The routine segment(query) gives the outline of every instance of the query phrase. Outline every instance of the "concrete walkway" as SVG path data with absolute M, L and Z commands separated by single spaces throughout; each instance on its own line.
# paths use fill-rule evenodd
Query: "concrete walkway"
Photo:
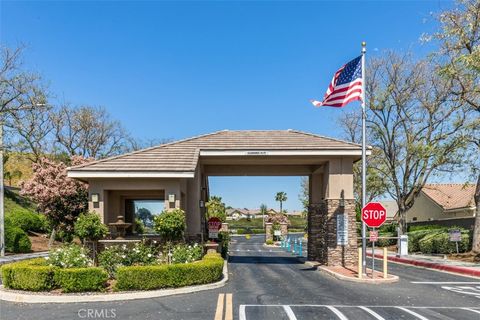
M 41 257 L 45 257 L 49 254 L 48 253 L 47 251 L 43 252 L 27 253 L 21 254 L 17 254 L 7 255 L 3 257 L 0 257 L 0 265 L 13 262 L 29 259 Z
M 406 256 L 398 257 L 395 252 L 388 252 L 388 260 L 393 262 L 397 262 L 428 268 L 445 271 L 471 276 L 480 277 L 480 263 L 474 263 L 448 259 L 444 259 L 443 256 L 438 256 L 417 254 L 413 254 Z M 375 257 L 379 258 L 383 258 L 383 251 L 379 250 L 375 250 Z M 367 252 L 367 255 L 371 256 L 371 252 Z

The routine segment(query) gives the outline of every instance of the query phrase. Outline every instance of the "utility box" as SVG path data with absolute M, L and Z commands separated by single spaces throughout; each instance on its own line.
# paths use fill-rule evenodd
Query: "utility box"
M 398 250 L 398 256 L 407 256 L 408 254 L 408 235 L 402 235 L 399 237 Z

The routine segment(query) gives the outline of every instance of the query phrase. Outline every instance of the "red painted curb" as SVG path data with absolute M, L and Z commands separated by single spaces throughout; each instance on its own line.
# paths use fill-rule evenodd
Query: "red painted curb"
M 457 266 L 445 265 L 428 262 L 421 261 L 410 259 L 402 258 L 394 256 L 388 256 L 388 260 L 395 262 L 398 262 L 418 266 L 450 272 L 467 275 L 471 276 L 480 277 L 480 270 L 477 270 L 469 268 Z M 375 254 L 375 258 L 383 259 L 383 255 Z M 366 255 L 371 256 L 371 253 Z

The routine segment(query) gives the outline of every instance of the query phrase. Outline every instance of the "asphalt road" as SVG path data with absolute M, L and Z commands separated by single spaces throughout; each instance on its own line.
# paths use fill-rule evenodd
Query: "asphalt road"
M 0 320 L 19 319 L 171 319 L 228 319 L 231 311 L 234 319 L 246 320 L 263 319 L 335 319 L 339 320 L 352 319 L 356 320 L 369 319 L 457 319 L 480 319 L 480 279 L 465 277 L 392 263 L 389 266 L 391 273 L 398 275 L 401 279 L 398 283 L 381 285 L 359 284 L 341 281 L 308 267 L 293 255 L 276 248 L 272 249 L 262 246 L 263 236 L 254 236 L 249 240 L 239 236 L 233 238 L 229 263 L 229 282 L 225 287 L 210 291 L 160 298 L 109 303 L 48 304 L 20 304 L 0 302 Z

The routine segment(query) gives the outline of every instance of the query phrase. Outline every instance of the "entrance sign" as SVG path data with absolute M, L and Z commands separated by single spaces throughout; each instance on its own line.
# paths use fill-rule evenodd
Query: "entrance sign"
M 377 242 L 378 240 L 378 231 L 376 230 L 371 230 L 369 234 L 369 241 L 372 242 Z
M 337 245 L 341 245 L 343 246 L 348 244 L 348 215 L 342 214 L 337 214 L 336 218 L 337 224 Z
M 216 217 L 213 217 L 208 220 L 208 224 L 209 238 L 217 239 L 218 237 L 218 233 L 221 228 L 222 224 L 220 219 Z
M 362 208 L 361 217 L 362 221 L 368 226 L 373 228 L 380 227 L 386 220 L 386 210 L 381 203 L 375 202 L 370 202 Z

